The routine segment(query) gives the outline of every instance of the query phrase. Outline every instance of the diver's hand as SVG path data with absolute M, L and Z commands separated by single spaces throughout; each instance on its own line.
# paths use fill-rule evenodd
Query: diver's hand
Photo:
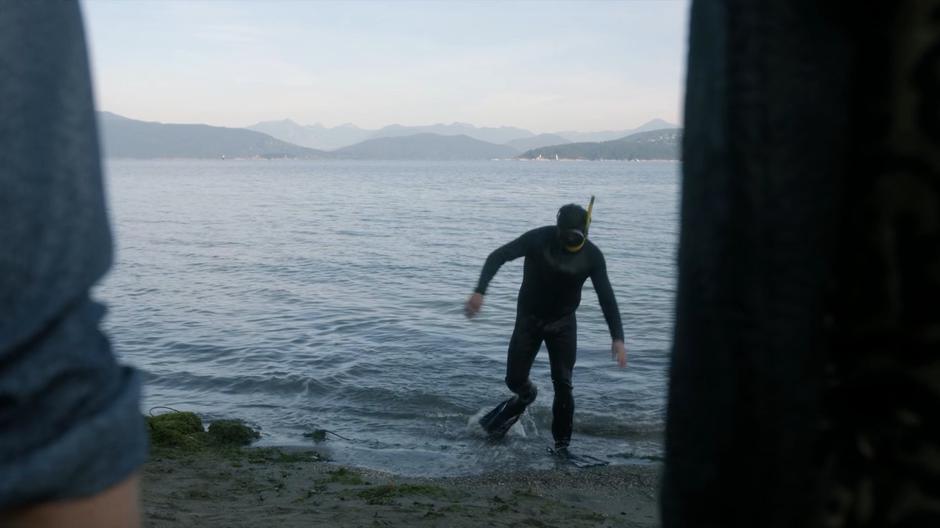
M 480 310 L 482 306 L 483 302 L 483 295 L 479 293 L 475 292 L 470 297 L 466 303 L 465 308 L 465 314 L 468 319 L 474 317 Z
M 612 344 L 611 350 L 612 358 L 616 360 L 620 368 L 625 368 L 627 363 L 626 358 L 626 349 L 623 341 L 619 340 L 614 340 Z

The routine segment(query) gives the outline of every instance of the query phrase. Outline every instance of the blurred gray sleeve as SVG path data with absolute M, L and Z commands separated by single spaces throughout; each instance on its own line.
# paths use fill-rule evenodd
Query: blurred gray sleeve
M 105 207 L 94 110 L 81 16 L 77 2 L 53 1 L 5 1 L 0 12 L 0 510 L 35 502 L 92 495 L 122 481 L 145 461 L 148 439 L 139 409 L 139 374 L 116 363 L 108 340 L 98 328 L 105 309 L 89 299 L 89 288 L 105 273 L 111 262 L 111 239 Z

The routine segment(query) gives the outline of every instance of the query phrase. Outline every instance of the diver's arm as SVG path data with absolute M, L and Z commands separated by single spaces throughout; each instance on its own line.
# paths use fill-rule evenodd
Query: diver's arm
M 613 291 L 607 275 L 606 264 L 602 256 L 599 252 L 599 264 L 595 266 L 591 275 L 591 279 L 598 297 L 612 339 L 611 354 L 621 368 L 626 367 L 626 349 L 624 343 L 624 336 L 620 314 Z
M 485 292 L 489 283 L 501 266 L 506 262 L 524 256 L 536 239 L 536 229 L 524 234 L 515 240 L 502 246 L 491 253 L 486 260 L 476 288 L 471 296 L 465 304 L 465 315 L 469 318 L 474 317 L 481 309 Z
M 487 257 L 480 275 L 477 287 L 475 288 L 474 292 L 481 295 L 485 295 L 488 285 L 499 269 L 504 263 L 515 259 L 524 256 L 529 248 L 535 240 L 537 230 L 533 230 L 525 233 L 516 239 L 496 249 Z
M 624 335 L 621 318 L 618 306 L 607 274 L 606 263 L 602 255 L 598 251 L 598 261 L 595 265 L 590 276 L 598 297 L 599 303 L 602 309 L 612 340 L 623 342 Z

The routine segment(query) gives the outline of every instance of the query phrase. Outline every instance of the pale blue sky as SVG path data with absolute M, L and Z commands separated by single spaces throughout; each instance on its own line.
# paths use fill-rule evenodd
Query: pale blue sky
M 170 122 L 201 122 L 225 126 L 244 126 L 263 120 L 290 118 L 304 124 L 322 123 L 329 126 L 350 122 L 371 129 L 394 123 L 413 125 L 459 121 L 485 126 L 517 126 L 539 131 L 625 129 L 656 117 L 679 122 L 685 64 L 688 0 L 597 2 L 448 2 L 176 1 L 83 0 L 99 108 L 140 119 Z

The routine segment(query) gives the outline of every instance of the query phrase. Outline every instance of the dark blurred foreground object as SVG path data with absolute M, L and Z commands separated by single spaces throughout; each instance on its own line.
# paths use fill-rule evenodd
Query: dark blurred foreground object
M 92 497 L 128 479 L 146 458 L 146 432 L 139 408 L 139 379 L 137 373 L 116 364 L 107 339 L 97 328 L 104 309 L 89 299 L 89 288 L 105 273 L 111 262 L 111 242 L 103 195 L 96 126 L 81 18 L 77 1 L 5 1 L 0 9 L 0 524 L 15 523 L 2 515 L 36 505 Z M 72 518 L 74 526 L 94 526 L 85 518 Z
M 940 2 L 933 0 L 844 4 L 811 0 L 702 0 L 693 4 L 686 100 L 683 193 L 676 336 L 671 371 L 662 513 L 665 527 L 940 527 Z

